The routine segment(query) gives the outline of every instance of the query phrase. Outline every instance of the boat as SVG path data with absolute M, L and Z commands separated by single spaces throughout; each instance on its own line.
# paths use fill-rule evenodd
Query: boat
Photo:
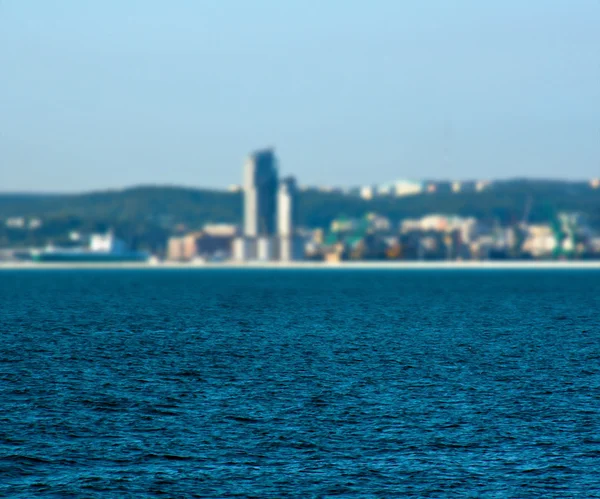
M 145 262 L 149 260 L 150 256 L 147 252 L 129 250 L 123 241 L 119 240 L 111 233 L 107 234 L 95 234 L 91 236 L 89 247 L 64 248 L 56 247 L 51 245 L 42 250 L 32 251 L 31 256 L 32 260 L 40 262 L 81 263 L 116 263 Z

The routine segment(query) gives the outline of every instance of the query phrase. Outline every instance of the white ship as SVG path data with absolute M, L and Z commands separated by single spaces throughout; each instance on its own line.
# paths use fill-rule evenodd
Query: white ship
M 144 252 L 128 250 L 124 242 L 114 237 L 112 233 L 107 234 L 95 234 L 91 236 L 89 247 L 85 248 L 62 248 L 50 246 L 40 251 L 32 252 L 32 260 L 40 262 L 73 262 L 92 263 L 96 262 L 100 263 L 115 262 L 144 262 L 148 260 L 150 256 L 148 253 Z

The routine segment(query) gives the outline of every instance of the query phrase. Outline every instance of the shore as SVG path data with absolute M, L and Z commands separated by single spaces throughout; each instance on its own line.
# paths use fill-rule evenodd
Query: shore
M 422 270 L 429 269 L 433 270 L 484 269 L 510 270 L 563 269 L 600 269 L 600 260 L 594 261 L 428 261 L 411 261 L 343 262 L 337 263 L 315 262 L 251 262 L 247 263 L 227 262 L 210 263 L 196 262 L 163 262 L 133 263 L 129 262 L 117 263 L 54 263 L 19 262 L 0 262 L 0 270 L 96 269 L 110 270 L 127 269 L 151 270 L 170 269 L 271 269 L 350 270 L 355 269 L 366 270 L 370 269 L 389 270 Z

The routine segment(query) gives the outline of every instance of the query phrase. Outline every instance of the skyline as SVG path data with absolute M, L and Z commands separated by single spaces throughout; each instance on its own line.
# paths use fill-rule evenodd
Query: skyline
M 66 0 L 58 7 L 40 2 L 0 2 L 0 44 L 12 50 L 0 51 L 0 64 L 8 70 L 0 83 L 0 159 L 2 165 L 1 192 L 82 192 L 153 184 L 221 188 L 237 182 L 246 152 L 273 143 L 285 172 L 296 172 L 306 184 L 346 186 L 389 182 L 399 178 L 463 179 L 528 177 L 585 180 L 599 175 L 600 167 L 600 68 L 596 63 L 600 4 L 592 0 L 536 2 L 523 5 L 514 0 L 487 5 L 461 0 L 462 11 L 438 1 L 404 6 L 392 0 L 380 0 L 370 8 L 358 1 L 319 3 L 258 1 L 251 5 L 231 0 L 215 5 L 185 0 L 172 5 L 157 1 L 119 3 L 115 0 L 83 4 Z

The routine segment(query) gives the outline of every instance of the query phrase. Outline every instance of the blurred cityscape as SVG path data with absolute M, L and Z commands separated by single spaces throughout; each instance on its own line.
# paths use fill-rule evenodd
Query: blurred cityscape
M 294 261 L 303 260 L 337 262 L 349 260 L 449 260 L 453 261 L 525 259 L 550 260 L 570 260 L 600 259 L 600 179 L 578 182 L 520 179 L 508 181 L 454 181 L 399 180 L 383 184 L 349 188 L 298 186 L 294 176 L 281 177 L 275 151 L 267 149 L 251 153 L 243 166 L 242 184 L 231 185 L 226 192 L 170 187 L 147 187 L 74 195 L 44 194 L 0 194 L 0 261 L 79 262 L 133 261 L 210 262 Z

